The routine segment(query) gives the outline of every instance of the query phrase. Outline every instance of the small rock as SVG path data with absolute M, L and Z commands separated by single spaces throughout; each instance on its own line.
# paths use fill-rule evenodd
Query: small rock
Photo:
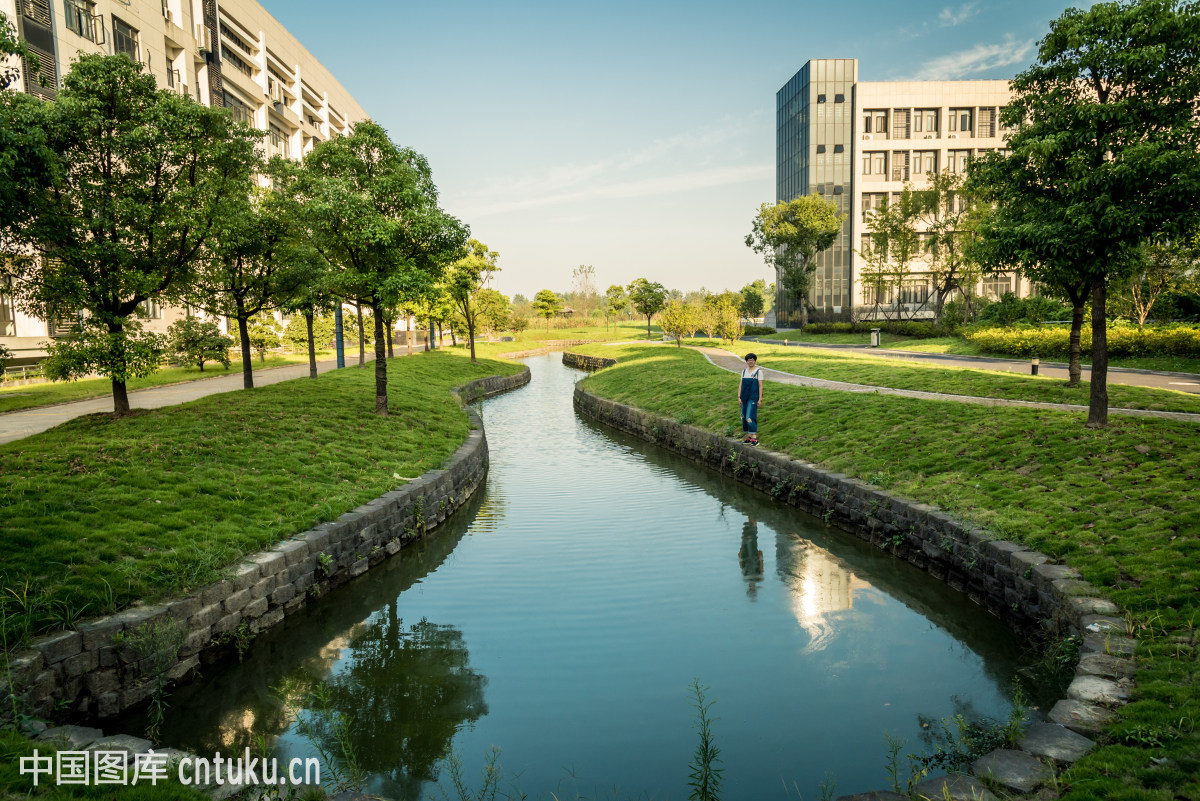
M 1068 687 L 1067 698 L 1088 703 L 1110 706 L 1124 704 L 1128 699 L 1128 691 L 1115 681 L 1091 675 L 1078 675 Z
M 1028 753 L 1010 749 L 998 749 L 976 760 L 972 765 L 972 771 L 977 777 L 989 779 L 1015 792 L 1028 793 L 1054 776 L 1052 769 Z
M 1110 722 L 1115 718 L 1115 713 L 1101 707 L 1071 699 L 1062 699 L 1057 702 L 1049 714 L 1050 721 L 1060 724 L 1071 730 L 1084 734 L 1097 734 Z
M 975 778 L 963 775 L 954 775 L 929 779 L 920 783 L 913 789 L 915 797 L 943 801 L 947 798 L 951 801 L 997 801 L 996 796 L 989 791 L 984 785 Z
M 103 731 L 97 728 L 78 726 L 63 726 L 45 729 L 38 735 L 38 739 L 49 741 L 56 740 L 65 740 L 69 750 L 80 750 L 103 738 Z
M 1095 746 L 1093 741 L 1058 724 L 1048 724 L 1043 723 L 1031 725 L 1027 730 L 1025 735 L 1018 744 L 1021 749 L 1039 757 L 1045 757 L 1060 763 L 1071 763 L 1081 758 Z

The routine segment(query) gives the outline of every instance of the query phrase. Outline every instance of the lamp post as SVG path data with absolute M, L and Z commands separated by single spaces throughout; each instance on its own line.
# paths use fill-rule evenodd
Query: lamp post
M 335 307 L 334 318 L 335 316 L 335 336 L 336 364 L 337 368 L 345 368 L 345 360 L 343 334 L 343 325 L 342 306 L 340 300 Z

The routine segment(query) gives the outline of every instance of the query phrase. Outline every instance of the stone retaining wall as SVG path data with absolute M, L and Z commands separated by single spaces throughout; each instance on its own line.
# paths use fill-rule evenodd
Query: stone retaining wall
M 469 499 L 485 478 L 489 453 L 480 417 L 468 407 L 472 427 L 465 443 L 438 469 L 345 514 L 242 560 L 231 569 L 231 577 L 157 606 L 134 606 L 121 613 L 36 639 L 30 649 L 10 655 L 9 667 L 21 710 L 43 716 L 62 709 L 95 718 L 108 718 L 148 700 L 157 685 L 187 679 L 201 664 L 215 660 L 231 647 L 245 647 L 256 634 L 277 624 L 329 589 L 360 575 L 431 530 Z M 522 386 L 531 379 L 527 368 L 513 376 L 493 376 L 467 383 L 454 391 L 461 404 Z
M 562 363 L 567 366 L 592 372 L 617 364 L 617 360 L 610 358 L 591 356 L 570 352 L 563 353 Z
M 935 507 L 897 496 L 865 482 L 594 395 L 576 386 L 573 403 L 580 413 L 700 462 L 878 546 L 939 578 L 1021 631 L 1038 639 L 1076 634 L 1081 636 L 1080 661 L 1066 697 L 1049 712 L 1050 723 L 1031 726 L 1018 750 L 1000 750 L 978 760 L 973 771 L 1014 792 L 1026 792 L 1047 779 L 1046 766 L 1074 761 L 1093 747 L 1084 735 L 1098 733 L 1115 715 L 1113 708 L 1127 702 L 1133 674 L 1135 641 L 1125 636 L 1126 625 L 1117 606 L 1105 599 L 1072 568 L 1051 563 L 1046 555 L 1027 549 L 952 518 Z M 969 776 L 950 779 L 952 796 L 986 790 Z M 915 789 L 940 800 L 946 780 L 939 777 Z

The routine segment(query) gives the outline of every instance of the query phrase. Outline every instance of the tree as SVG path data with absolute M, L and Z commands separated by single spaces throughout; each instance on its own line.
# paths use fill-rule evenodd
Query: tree
M 26 43 L 18 37 L 16 30 L 5 14 L 0 11 L 0 91 L 7 89 L 20 77 L 20 71 L 15 59 L 23 59 L 31 72 L 31 80 L 40 70 L 41 64 L 38 56 L 28 50 Z
M 727 342 L 734 342 L 741 338 L 744 333 L 744 328 L 741 323 L 741 316 L 739 305 L 740 295 L 730 292 L 711 296 L 708 305 L 710 309 L 708 323 L 712 328 L 711 332 Z
M 509 323 L 510 305 L 508 298 L 497 290 L 487 288 L 480 290 L 476 298 L 477 311 L 476 315 L 479 323 L 489 335 L 506 329 Z
M 837 205 L 814 194 L 774 205 L 763 203 L 753 222 L 752 232 L 745 238 L 745 245 L 763 256 L 766 263 L 775 268 L 778 280 L 800 307 L 800 325 L 802 332 L 807 323 L 807 308 L 811 277 L 816 268 L 815 257 L 821 251 L 830 247 L 842 229 L 844 215 L 838 214 Z
M 577 311 L 585 318 L 590 316 L 590 312 L 594 305 L 597 292 L 595 277 L 595 268 L 590 265 L 580 265 L 573 270 L 572 277 L 572 285 L 575 295 L 575 304 L 579 307 Z
M 872 214 L 867 224 L 869 248 L 859 252 L 864 258 L 864 265 L 861 271 L 863 286 L 872 290 L 876 309 L 881 307 L 881 298 L 891 297 L 897 319 L 902 318 L 901 292 L 904 284 L 911 276 L 911 265 L 922 249 L 916 227 L 919 204 L 910 184 L 906 183 L 897 202 L 887 202 Z M 885 317 L 890 318 L 885 310 Z
M 953 173 L 930 174 L 927 188 L 914 192 L 917 218 L 924 223 L 927 233 L 926 253 L 935 296 L 935 318 L 941 321 L 945 302 L 954 291 L 962 289 L 965 282 L 969 280 L 973 288 L 976 271 L 972 269 L 964 243 L 971 234 L 966 228 L 975 202 L 963 185 L 963 178 Z
M 167 354 L 172 363 L 181 365 L 185 364 L 198 366 L 203 373 L 205 361 L 215 361 L 221 363 L 227 370 L 231 363 L 229 350 L 234 344 L 233 340 L 221 333 L 218 324 L 190 317 L 173 322 L 167 333 Z
M 295 297 L 305 294 L 305 288 L 320 280 L 325 262 L 306 241 L 297 222 L 297 208 L 288 196 L 288 185 L 294 180 L 295 166 L 278 158 L 270 164 L 255 164 L 255 172 L 269 176 L 272 188 L 255 188 L 247 194 L 232 194 L 222 199 L 224 207 L 204 249 L 204 257 L 198 261 L 186 285 L 173 291 L 179 300 L 215 316 L 236 320 L 242 358 L 243 385 L 246 390 L 254 387 L 249 322 L 255 316 L 284 307 Z
M 1200 213 L 1200 122 L 1195 113 L 1200 84 L 1200 4 L 1175 0 L 1098 3 L 1087 10 L 1069 9 L 1056 19 L 1040 44 L 1037 62 L 1012 81 L 1013 99 L 1002 115 L 1002 123 L 1015 130 L 1009 139 L 1010 155 L 992 154 L 973 165 L 968 178 L 997 208 L 983 234 L 989 238 L 994 259 L 1014 264 L 1043 283 L 1085 286 L 1092 303 L 1092 359 L 1088 427 L 1107 426 L 1107 377 L 1106 304 L 1109 284 L 1123 282 L 1137 270 L 1143 243 L 1154 238 L 1177 239 L 1193 231 Z
M 1200 236 L 1195 236 L 1188 240 L 1180 241 L 1151 241 L 1144 246 L 1141 260 L 1116 299 L 1118 308 L 1126 308 L 1130 317 L 1142 328 L 1157 300 L 1166 292 L 1191 289 L 1196 286 L 1198 278 L 1197 269 L 1200 264 Z
M 187 278 L 226 206 L 221 198 L 248 192 L 256 135 L 233 122 L 225 110 L 209 108 L 168 91 L 158 91 L 154 78 L 125 56 L 82 55 L 65 78 L 55 103 L 41 104 L 35 121 L 46 138 L 42 152 L 50 166 L 47 181 L 27 194 L 22 215 L 0 214 L 10 240 L 37 253 L 40 258 L 25 260 L 16 288 L 23 308 L 50 321 L 69 315 L 82 315 L 70 375 L 77 376 L 96 371 L 111 378 L 115 415 L 129 413 L 126 381 L 154 370 L 155 360 L 142 358 L 157 346 L 131 319 L 143 302 L 158 299 Z
M 645 316 L 647 320 L 647 338 L 651 335 L 650 326 L 652 317 L 665 307 L 667 294 L 662 284 L 655 282 L 650 282 L 644 278 L 637 278 L 629 285 L 628 294 L 629 301 L 639 314 Z
M 330 277 L 330 289 L 372 309 L 375 346 L 375 413 L 388 415 L 386 348 L 384 322 L 387 310 L 400 305 L 404 299 L 423 295 L 441 276 L 447 264 L 462 254 L 467 238 L 467 228 L 437 207 L 437 192 L 427 160 L 415 151 L 395 145 L 381 126 L 368 120 L 356 123 L 349 135 L 320 142 L 306 157 L 298 185 L 311 242 L 335 268 Z
M 266 351 L 279 347 L 282 327 L 272 314 L 263 312 L 249 319 L 247 330 L 250 345 L 254 352 L 258 354 L 261 362 L 265 363 Z
M 490 279 L 490 275 L 500 269 L 495 265 L 500 255 L 477 240 L 469 239 L 467 246 L 467 255 L 455 262 L 451 269 L 447 286 L 450 298 L 466 324 L 472 363 L 476 363 L 475 340 L 476 318 L 476 300 L 481 289 Z
M 665 333 L 673 336 L 676 340 L 677 347 L 681 346 L 681 341 L 684 336 L 692 333 L 696 328 L 696 313 L 694 308 L 680 300 L 673 300 L 666 305 L 660 316 L 660 325 Z
M 549 330 L 549 325 L 550 319 L 560 312 L 563 308 L 564 304 L 564 300 L 551 290 L 547 289 L 543 289 L 536 294 L 532 302 L 532 308 L 537 315 L 545 318 L 547 322 L 547 330 Z
M 739 311 L 744 318 L 756 318 L 763 315 L 765 303 L 765 282 L 762 278 L 744 286 L 740 292 L 741 296 Z
M 609 314 L 614 318 L 614 325 L 621 312 L 627 308 L 629 301 L 625 294 L 625 288 L 621 285 L 613 284 L 606 291 L 605 307 L 606 315 L 606 331 L 607 329 L 607 321 Z

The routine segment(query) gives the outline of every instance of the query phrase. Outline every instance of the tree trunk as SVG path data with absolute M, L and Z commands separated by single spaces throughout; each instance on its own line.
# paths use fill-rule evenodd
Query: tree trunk
M 130 411 L 127 389 L 124 381 L 113 378 L 111 382 L 114 405 L 114 417 L 122 417 L 128 415 Z
M 468 302 L 465 309 L 465 318 L 467 325 L 467 330 L 470 346 L 471 360 L 472 364 L 476 364 L 475 337 L 475 323 L 471 308 Z
M 377 303 L 373 307 L 374 314 L 375 360 L 375 382 L 376 386 L 375 413 L 382 416 L 388 416 L 386 344 L 384 340 L 384 320 L 379 307 Z
M 802 335 L 808 323 L 808 315 L 807 302 L 806 297 L 800 299 L 800 329 Z
M 390 316 L 385 319 L 387 354 L 388 359 L 394 358 L 394 333 L 393 328 L 394 322 L 394 318 Z
M 314 327 L 314 311 L 310 306 L 304 313 L 307 331 L 307 341 L 310 372 L 310 378 L 317 378 L 317 368 L 315 354 Z
M 1094 281 L 1092 289 L 1092 360 L 1090 382 L 1089 412 L 1087 424 L 1087 428 L 1103 428 L 1107 426 L 1108 409 L 1107 376 L 1108 363 L 1106 333 L 1106 285 L 1103 278 L 1099 278 Z
M 363 314 L 361 302 L 356 301 L 355 306 L 357 315 L 358 329 L 359 363 L 359 367 L 365 366 L 365 336 Z
M 1069 376 L 1068 387 L 1078 387 L 1081 382 L 1081 333 L 1084 315 L 1084 296 L 1082 292 L 1076 296 L 1072 296 L 1072 323 L 1069 344 Z
M 254 389 L 251 345 L 248 330 L 248 320 L 239 301 L 237 318 L 243 366 L 243 377 L 244 389 Z
M 406 315 L 406 335 L 407 353 L 410 357 L 413 353 L 413 339 L 414 329 L 412 315 Z
M 650 324 L 652 315 L 647 315 L 647 339 L 651 339 L 651 329 Z

